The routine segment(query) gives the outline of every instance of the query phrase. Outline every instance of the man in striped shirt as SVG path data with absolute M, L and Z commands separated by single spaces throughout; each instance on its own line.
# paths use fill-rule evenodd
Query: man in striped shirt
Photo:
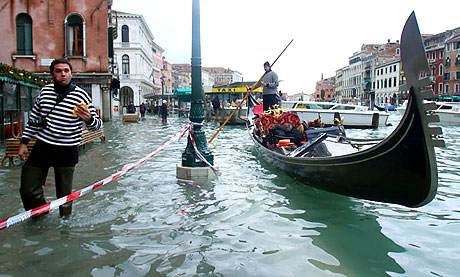
M 87 93 L 72 82 L 72 67 L 69 61 L 65 59 L 55 59 L 50 66 L 50 73 L 55 83 L 44 86 L 41 90 L 30 113 L 29 120 L 24 130 L 18 154 L 25 163 L 22 168 L 20 193 L 25 210 L 29 210 L 46 204 L 43 191 L 43 187 L 50 167 L 54 167 L 57 199 L 71 193 L 75 166 L 78 162 L 78 146 L 81 141 L 82 127 L 85 123 L 88 130 L 96 130 L 102 127 L 102 121 L 98 116 L 91 99 Z M 61 218 L 67 218 L 72 212 L 72 201 L 59 207 Z M 34 147 L 29 155 L 26 145 L 30 140 L 36 138 Z

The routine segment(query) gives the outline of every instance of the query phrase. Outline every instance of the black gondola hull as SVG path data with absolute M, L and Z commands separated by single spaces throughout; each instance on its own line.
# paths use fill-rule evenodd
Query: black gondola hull
M 422 124 L 415 101 L 411 101 L 410 108 L 395 131 L 386 139 L 372 148 L 352 154 L 337 157 L 315 158 L 302 158 L 286 156 L 273 151 L 263 146 L 257 139 L 253 137 L 256 148 L 263 158 L 274 166 L 291 175 L 298 180 L 310 186 L 335 193 L 358 198 L 397 204 L 412 207 L 419 206 L 431 201 L 436 192 L 437 183 L 432 185 L 432 180 L 438 176 L 431 176 L 432 172 L 427 151 L 428 148 L 424 139 Z

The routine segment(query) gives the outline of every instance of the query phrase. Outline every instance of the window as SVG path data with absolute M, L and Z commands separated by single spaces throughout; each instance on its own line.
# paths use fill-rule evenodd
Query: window
M 455 91 L 453 91 L 457 93 L 460 92 L 460 85 L 459 84 L 455 84 Z
M 445 93 L 447 94 L 449 91 L 449 86 L 447 83 L 445 86 Z
M 440 59 L 444 58 L 444 52 L 445 51 L 441 50 L 440 50 L 439 54 L 440 52 L 440 57 L 438 58 L 442 58 Z
M 122 28 L 122 42 L 129 42 L 129 27 L 127 25 L 123 25 Z
M 32 55 L 32 19 L 28 14 L 22 13 L 16 16 L 16 31 L 17 51 L 17 55 Z
M 450 79 L 450 72 L 446 72 L 444 75 L 444 79 L 445 81 L 449 81 Z
M 66 33 L 65 32 L 66 40 L 66 56 L 85 56 L 84 43 L 84 24 L 83 19 L 80 15 L 76 14 L 70 14 L 67 18 L 65 25 Z
M 129 56 L 127 55 L 123 55 L 122 58 L 122 74 L 130 74 L 129 65 Z
M 439 76 L 442 76 L 444 72 L 443 68 L 443 64 L 440 64 L 439 67 Z
M 393 82 L 394 86 L 397 86 L 397 77 L 393 77 Z
M 455 64 L 456 66 L 460 65 L 460 55 L 457 55 L 456 58 Z
M 447 57 L 445 62 L 445 66 L 448 67 L 450 67 L 451 63 L 451 61 L 450 57 Z
M 459 80 L 460 80 L 460 71 L 456 71 L 456 79 Z
M 439 83 L 438 91 L 441 93 L 443 90 L 443 83 Z

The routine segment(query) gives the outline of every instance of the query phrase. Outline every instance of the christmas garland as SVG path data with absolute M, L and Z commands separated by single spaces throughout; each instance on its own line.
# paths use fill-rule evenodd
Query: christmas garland
M 39 86 L 43 86 L 47 84 L 49 84 L 53 82 L 53 80 L 49 78 L 43 78 L 36 74 L 28 72 L 28 71 L 15 68 L 11 66 L 6 64 L 0 63 L 0 76 L 6 77 L 20 81 L 33 84 Z

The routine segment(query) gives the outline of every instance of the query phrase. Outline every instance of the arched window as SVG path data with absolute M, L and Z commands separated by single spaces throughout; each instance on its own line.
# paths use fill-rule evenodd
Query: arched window
M 65 24 L 66 34 L 65 32 L 66 46 L 66 56 L 85 56 L 84 41 L 84 23 L 83 19 L 80 15 L 76 14 L 72 14 L 67 17 Z
M 442 76 L 444 74 L 443 65 L 444 64 L 440 64 L 439 67 L 439 76 Z
M 129 27 L 127 25 L 123 25 L 121 29 L 122 29 L 122 42 L 129 42 Z
M 129 56 L 127 55 L 123 55 L 122 58 L 122 74 L 130 74 L 129 65 Z
M 32 55 L 32 19 L 28 14 L 22 13 L 16 16 L 16 30 L 17 50 L 17 55 Z

